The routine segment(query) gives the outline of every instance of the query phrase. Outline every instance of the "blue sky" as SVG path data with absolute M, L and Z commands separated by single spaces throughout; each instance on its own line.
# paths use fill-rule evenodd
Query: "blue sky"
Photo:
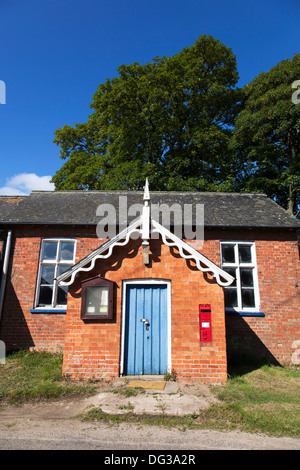
M 5 104 L 0 104 L 0 194 L 26 194 L 33 189 L 50 189 L 48 181 L 63 164 L 59 157 L 59 148 L 52 142 L 55 130 L 66 124 L 72 125 L 76 122 L 85 122 L 90 112 L 89 105 L 98 85 L 117 75 L 117 66 L 137 62 L 144 64 L 156 56 L 172 56 L 184 48 L 193 44 L 200 35 L 205 34 L 214 36 L 231 49 L 236 56 L 241 86 L 249 82 L 261 71 L 267 71 L 281 60 L 293 57 L 294 53 L 299 53 L 300 5 L 299 0 L 253 0 L 249 3 L 242 0 L 104 0 L 0 0 L 0 80 L 5 83 L 6 95 Z

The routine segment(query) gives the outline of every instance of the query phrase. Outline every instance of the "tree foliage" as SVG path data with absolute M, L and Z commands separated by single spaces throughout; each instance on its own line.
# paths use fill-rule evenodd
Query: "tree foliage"
M 232 149 L 235 153 L 240 170 L 236 180 L 237 188 L 248 191 L 261 191 L 273 198 L 292 213 L 298 213 L 300 201 L 300 104 L 292 100 L 294 90 L 292 86 L 294 82 L 300 79 L 300 54 L 296 54 L 292 59 L 280 62 L 268 72 L 260 74 L 243 89 L 243 99 L 242 110 L 235 123 L 235 128 L 231 144 Z
M 232 126 L 238 110 L 238 91 L 236 87 L 238 76 L 235 57 L 230 49 L 210 36 L 201 36 L 193 46 L 184 49 L 172 57 L 154 58 L 151 63 L 122 65 L 118 69 L 119 76 L 106 81 L 98 87 L 90 106 L 93 110 L 86 123 L 77 124 L 73 127 L 66 125 L 55 132 L 54 142 L 60 146 L 60 156 L 65 162 L 52 179 L 57 189 L 102 189 L 106 190 L 125 189 L 142 189 L 147 176 L 153 190 L 229 190 L 234 188 L 234 161 L 228 149 Z
M 117 77 L 110 79 L 99 85 L 90 105 L 92 112 L 86 123 L 76 123 L 73 127 L 66 125 L 56 131 L 54 142 L 60 146 L 60 156 L 65 162 L 52 179 L 57 189 L 92 189 L 111 190 L 124 189 L 135 190 L 143 188 L 145 177 L 149 178 L 152 190 L 209 191 L 259 191 L 267 194 L 292 213 L 300 212 L 300 104 L 292 101 L 292 84 L 300 79 L 300 54 L 295 55 L 291 60 L 284 60 L 267 72 L 261 73 L 241 90 L 236 87 L 238 76 L 235 57 L 230 49 L 211 36 L 200 36 L 196 43 L 171 57 L 157 57 L 144 65 L 137 63 L 119 66 Z

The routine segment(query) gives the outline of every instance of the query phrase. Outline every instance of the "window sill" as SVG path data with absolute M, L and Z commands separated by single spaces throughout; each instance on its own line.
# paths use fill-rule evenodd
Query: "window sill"
M 263 312 L 255 311 L 237 311 L 233 309 L 225 309 L 225 313 L 226 315 L 237 316 L 245 316 L 250 317 L 248 316 L 257 317 L 265 317 L 265 315 Z
M 50 313 L 52 314 L 61 313 L 59 314 L 63 313 L 65 314 L 67 310 L 65 309 L 61 309 L 43 308 L 33 308 L 35 309 L 30 309 L 30 313 Z

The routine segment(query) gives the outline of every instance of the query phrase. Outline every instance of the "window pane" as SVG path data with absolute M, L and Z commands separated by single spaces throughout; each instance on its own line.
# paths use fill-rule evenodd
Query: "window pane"
M 66 305 L 67 303 L 67 299 L 68 287 L 66 286 L 61 286 L 63 287 L 58 287 L 57 292 L 57 304 L 60 305 Z
M 51 305 L 52 301 L 52 291 L 53 287 L 47 286 L 42 286 L 40 287 L 39 304 L 40 306 L 49 305 Z
M 225 272 L 226 271 L 229 274 L 235 278 L 235 279 L 231 285 L 229 286 L 232 287 L 236 287 L 236 269 L 234 268 L 223 268 Z
M 234 249 L 234 245 L 222 245 L 222 263 L 235 263 L 235 256 Z
M 252 289 L 242 289 L 242 307 L 255 307 L 254 290 Z
M 44 265 L 42 266 L 41 275 L 41 284 L 53 284 L 54 280 L 54 276 L 55 266 L 53 265 Z
M 253 281 L 253 271 L 252 269 L 244 268 L 240 268 L 241 287 L 252 287 L 254 286 Z
M 237 307 L 237 290 L 233 288 L 226 288 L 224 289 L 225 307 L 229 308 L 232 307 Z
M 252 261 L 251 250 L 251 246 L 249 245 L 239 245 L 239 262 L 242 263 L 251 263 Z
M 58 276 L 67 270 L 72 266 L 70 265 L 58 265 L 57 276 Z
M 108 315 L 108 287 L 86 287 L 86 315 Z
M 74 248 L 74 242 L 61 242 L 60 251 L 60 255 L 59 260 L 63 260 L 66 261 L 70 260 L 71 261 L 73 260 Z
M 44 242 L 43 259 L 44 260 L 56 260 L 57 244 L 57 242 Z

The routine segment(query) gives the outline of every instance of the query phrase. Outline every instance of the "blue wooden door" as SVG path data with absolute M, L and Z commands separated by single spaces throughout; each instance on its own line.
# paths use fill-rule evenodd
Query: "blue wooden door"
M 127 286 L 126 299 L 125 341 L 124 362 L 124 373 L 128 375 L 159 374 L 164 374 L 168 366 L 168 332 L 167 309 L 167 285 L 151 284 L 135 284 Z

